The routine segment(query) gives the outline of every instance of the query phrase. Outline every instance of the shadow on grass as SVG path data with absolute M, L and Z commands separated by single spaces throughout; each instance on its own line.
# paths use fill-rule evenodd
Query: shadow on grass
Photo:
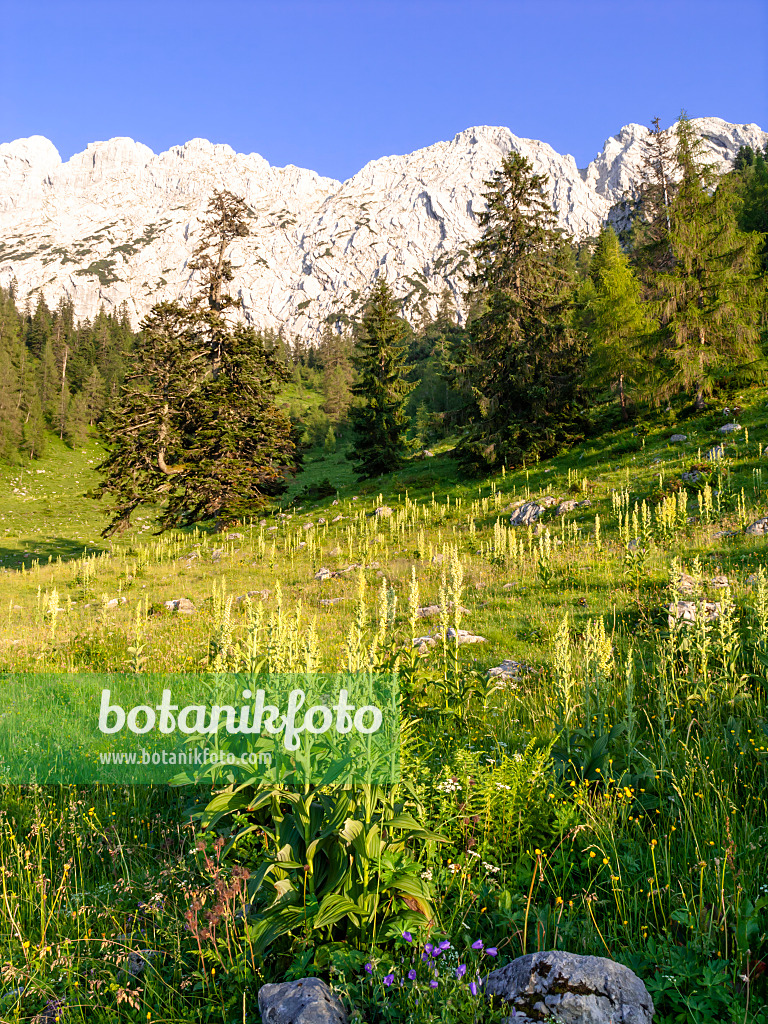
M 49 559 L 54 563 L 59 557 L 63 563 L 79 559 L 86 555 L 100 554 L 110 549 L 105 544 L 87 544 L 83 542 L 67 538 L 51 538 L 44 540 L 36 538 L 33 546 L 23 550 L 14 549 L 0 546 L 0 567 L 15 569 L 30 568 L 35 560 L 42 566 L 48 563 Z

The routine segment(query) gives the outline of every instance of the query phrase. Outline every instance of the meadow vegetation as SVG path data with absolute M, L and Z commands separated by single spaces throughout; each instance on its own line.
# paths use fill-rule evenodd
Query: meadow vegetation
M 301 497 L 336 455 L 315 448 L 280 510 L 223 535 L 197 527 L 154 535 L 146 508 L 128 533 L 104 542 L 98 505 L 85 495 L 95 481 L 96 444 L 75 451 L 55 446 L 30 469 L 2 469 L 0 667 L 7 671 L 239 672 L 372 667 L 400 673 L 403 717 L 402 782 L 389 788 L 298 790 L 253 786 L 239 807 L 224 788 L 5 786 L 0 834 L 3 884 L 1 1019 L 6 1020 L 129 1021 L 253 1020 L 260 983 L 313 975 L 325 977 L 365 1021 L 501 1019 L 471 991 L 477 974 L 526 952 L 554 948 L 612 957 L 629 965 L 647 983 L 661 1021 L 766 1020 L 768 725 L 768 568 L 764 538 L 743 529 L 768 513 L 765 487 L 768 393 L 758 388 L 741 393 L 740 430 L 724 438 L 720 410 L 641 430 L 628 426 L 525 469 L 472 481 L 458 477 L 445 440 L 430 458 L 364 484 L 348 483 L 318 502 Z M 547 497 L 590 503 L 560 515 L 553 504 L 534 527 L 507 524 L 518 502 Z M 678 599 L 697 602 L 695 622 L 669 617 Z M 194 602 L 194 614 L 171 612 L 164 602 L 184 596 Z M 340 880 L 327 872 L 339 847 L 348 863 Z M 486 638 L 457 646 L 450 628 Z M 516 661 L 505 677 L 488 673 L 505 659 Z M 352 820 L 362 840 L 351 842 L 340 824 Z M 702 613 L 707 600 L 720 606 L 712 619 Z M 696 484 L 681 478 L 700 466 Z

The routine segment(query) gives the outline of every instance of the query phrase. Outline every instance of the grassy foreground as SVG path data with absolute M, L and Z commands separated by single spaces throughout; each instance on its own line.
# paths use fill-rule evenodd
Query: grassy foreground
M 280 792 L 270 808 L 227 814 L 204 832 L 189 810 L 213 794 L 166 788 L 4 788 L 0 840 L 3 888 L 0 918 L 0 1020 L 133 1021 L 257 1021 L 256 991 L 262 982 L 318 974 L 357 1004 L 364 1021 L 500 1019 L 466 988 L 472 973 L 540 948 L 611 956 L 633 967 L 652 992 L 659 1022 L 768 1021 L 768 848 L 766 682 L 768 675 L 768 537 L 745 535 L 744 528 L 768 513 L 767 394 L 744 396 L 740 431 L 724 437 L 720 412 L 637 436 L 625 429 L 523 472 L 479 482 L 457 480 L 451 461 L 442 453 L 364 488 L 347 484 L 335 500 L 301 504 L 222 536 L 196 531 L 153 537 L 149 509 L 128 535 L 103 543 L 98 505 L 83 494 L 95 483 L 96 446 L 77 454 L 61 446 L 32 468 L 3 470 L 0 493 L 0 669 L 7 670 L 248 671 L 260 660 L 271 670 L 399 665 L 404 696 L 403 783 L 366 796 L 362 811 L 334 787 L 305 804 Z M 311 831 L 344 806 L 368 836 L 364 844 L 339 841 L 361 882 L 355 890 L 359 911 L 324 920 L 321 876 L 278 867 L 276 888 L 255 885 L 268 862 L 304 864 Z M 584 504 L 561 515 L 549 507 L 537 528 L 507 525 L 518 501 L 545 496 Z M 407 973 L 411 948 L 402 931 L 419 943 L 451 942 L 435 978 Z M 262 926 L 281 897 L 296 913 L 292 926 L 266 935 Z M 393 882 L 407 876 L 427 894 L 436 919 L 429 931 L 417 897 Z M 409 813 L 422 829 L 372 831 L 369 825 Z M 293 488 L 334 473 L 316 460 Z M 692 623 L 668 615 L 678 601 L 695 601 Z M 164 602 L 185 597 L 196 607 L 189 616 L 168 611 Z M 450 626 L 485 639 L 459 645 L 445 637 Z M 487 673 L 506 659 L 516 662 L 505 677 Z M 705 453 L 723 442 L 723 457 L 710 461 Z M 240 828 L 256 830 L 229 848 Z M 680 480 L 697 465 L 698 481 Z

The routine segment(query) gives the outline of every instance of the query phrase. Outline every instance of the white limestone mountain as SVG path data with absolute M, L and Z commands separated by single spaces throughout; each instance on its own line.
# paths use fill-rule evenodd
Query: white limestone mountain
M 572 155 L 560 155 L 546 143 L 517 137 L 503 127 L 476 127 L 412 154 L 375 159 L 343 183 L 294 166 L 272 168 L 261 156 L 236 154 L 230 147 L 196 139 L 157 155 L 144 145 L 126 138 L 94 143 L 64 164 L 52 143 L 39 135 L 0 145 L 0 286 L 14 286 L 19 306 L 43 293 L 50 307 L 66 296 L 80 319 L 126 304 L 135 326 L 157 300 L 189 297 L 195 285 L 188 264 L 212 189 L 225 188 L 244 197 L 252 212 L 252 235 L 235 243 L 230 254 L 237 272 L 230 291 L 241 296 L 244 316 L 257 327 L 283 329 L 288 335 L 313 341 L 326 319 L 348 312 L 380 273 L 401 297 L 424 298 L 433 313 L 447 284 L 453 294 L 459 314 L 469 245 L 479 236 L 478 213 L 484 208 L 484 183 L 512 149 L 531 159 L 536 172 L 548 174 L 550 194 L 561 225 L 577 238 L 596 235 L 624 194 L 632 195 L 639 184 L 649 129 L 631 123 L 610 139 L 587 168 L 579 170 Z M 763 148 L 768 135 L 755 125 L 733 125 L 715 117 L 693 120 L 718 170 L 727 170 L 741 145 Z

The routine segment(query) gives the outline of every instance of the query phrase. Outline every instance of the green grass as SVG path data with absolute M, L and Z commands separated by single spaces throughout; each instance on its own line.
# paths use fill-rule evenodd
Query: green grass
M 406 852 L 430 880 L 440 930 L 461 950 L 468 935 L 499 946 L 499 961 L 552 946 L 619 959 L 640 973 L 653 993 L 661 1023 L 730 1020 L 765 1024 L 768 905 L 764 866 L 768 829 L 768 735 L 766 723 L 768 585 L 753 576 L 768 569 L 768 540 L 744 535 L 743 527 L 768 513 L 768 392 L 744 393 L 739 434 L 728 439 L 728 456 L 712 480 L 721 495 L 703 519 L 692 487 L 686 508 L 662 522 L 659 499 L 676 500 L 681 476 L 721 439 L 719 411 L 650 429 L 645 439 L 621 428 L 529 470 L 477 481 L 460 478 L 447 440 L 427 459 L 363 486 L 354 480 L 343 437 L 332 456 L 312 449 L 279 514 L 245 523 L 233 539 L 199 530 L 153 536 L 149 509 L 112 545 L 98 539 L 105 519 L 85 492 L 96 483 L 97 446 L 74 453 L 55 440 L 37 464 L 3 471 L 0 504 L 0 668 L 37 671 L 114 670 L 201 671 L 217 663 L 242 670 L 250 650 L 274 669 L 314 662 L 319 669 L 400 661 L 406 729 L 402 797 L 446 843 L 409 841 Z M 0 949 L 5 968 L 0 1018 L 21 1022 L 55 996 L 70 1000 L 72 1020 L 238 1021 L 255 1013 L 255 993 L 261 981 L 319 973 L 364 1002 L 359 957 L 369 957 L 379 978 L 394 963 L 392 943 L 378 940 L 364 949 L 343 922 L 317 933 L 299 927 L 253 955 L 243 892 L 224 907 L 218 932 L 186 928 L 190 906 L 209 907 L 238 882 L 233 866 L 256 872 L 268 849 L 251 838 L 220 864 L 211 836 L 183 826 L 186 795 L 161 789 L 66 788 L 52 792 L 7 787 L 0 836 L 0 863 L 7 877 Z M 700 595 L 721 603 L 722 616 L 713 626 L 669 629 L 670 575 L 674 559 L 685 571 L 701 573 Z M 456 624 L 452 609 L 433 619 L 414 619 L 417 604 L 464 607 L 459 626 L 487 638 L 481 643 L 414 654 L 410 639 Z M 549 508 L 536 531 L 505 526 L 516 502 L 545 495 L 590 500 L 590 506 L 559 517 Z M 502 689 L 490 685 L 487 670 L 507 657 L 531 668 Z M 155 951 L 141 978 L 125 974 L 126 949 Z M 185 596 L 196 604 L 190 617 L 166 611 L 164 601 Z M 300 497 L 328 476 L 339 498 Z M 317 569 L 343 570 L 354 563 L 364 567 L 320 583 Z M 298 388 L 292 399 L 317 408 L 319 395 Z M 721 573 L 729 578 L 728 602 L 710 580 Z M 216 828 L 229 840 L 239 822 L 224 818 Z M 268 591 L 261 603 L 233 600 L 249 591 Z M 386 1019 L 381 1006 L 367 1005 L 368 1024 Z M 254 811 L 247 819 L 268 831 L 269 819 Z M 382 502 L 394 510 L 390 518 L 371 515 Z M 678 431 L 689 436 L 682 446 L 668 443 Z M 651 519 L 643 537 L 643 501 Z M 103 598 L 128 598 L 112 609 Z M 635 510 L 639 556 L 633 552 Z

